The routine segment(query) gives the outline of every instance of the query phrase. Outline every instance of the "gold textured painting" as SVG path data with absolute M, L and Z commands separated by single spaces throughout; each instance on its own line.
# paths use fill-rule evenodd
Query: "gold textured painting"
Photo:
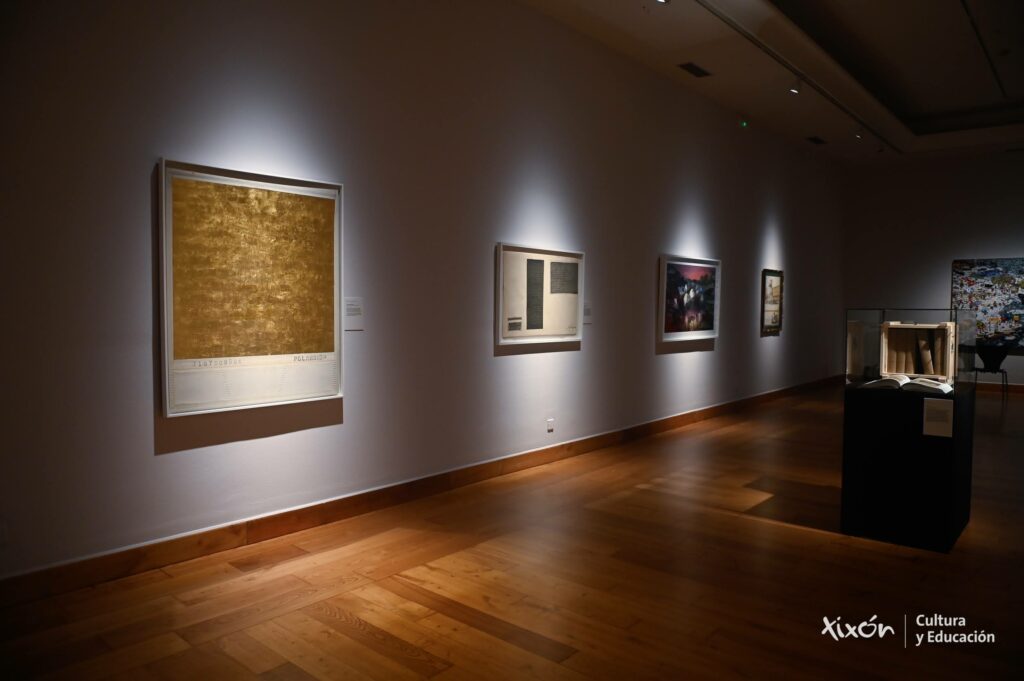
M 330 198 L 174 176 L 171 184 L 173 231 L 173 352 L 175 360 L 332 352 L 335 347 L 334 293 L 335 201 Z
M 269 176 L 166 160 L 161 161 L 161 241 L 164 390 L 164 413 L 168 417 L 343 397 L 343 361 L 340 307 L 342 296 L 342 187 L 337 184 Z

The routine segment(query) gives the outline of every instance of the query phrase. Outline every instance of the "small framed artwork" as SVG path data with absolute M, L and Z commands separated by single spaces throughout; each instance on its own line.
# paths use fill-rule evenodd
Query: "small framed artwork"
M 699 259 L 668 255 L 662 255 L 659 260 L 659 309 L 658 322 L 661 342 L 668 342 L 718 338 L 720 307 L 718 297 L 721 286 L 721 264 L 719 260 Z
M 782 326 L 783 304 L 783 272 L 779 270 L 763 269 L 762 273 L 761 302 L 761 330 L 760 335 L 763 337 L 780 335 Z
M 164 160 L 160 162 L 163 373 L 165 415 L 169 417 L 342 397 L 341 281 L 342 189 L 340 185 L 272 177 Z
M 495 335 L 498 345 L 580 341 L 583 311 L 584 254 L 580 252 L 552 250 L 500 243 L 496 246 L 496 326 Z

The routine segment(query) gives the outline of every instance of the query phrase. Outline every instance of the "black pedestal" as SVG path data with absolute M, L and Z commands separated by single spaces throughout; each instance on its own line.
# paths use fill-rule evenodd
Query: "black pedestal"
M 968 521 L 970 513 L 974 408 L 974 384 L 960 384 L 952 394 L 944 396 L 890 389 L 867 389 L 848 387 L 845 393 L 843 471 L 841 525 L 843 533 L 938 551 L 950 551 Z M 954 401 L 953 438 L 923 435 L 924 399 L 943 399 Z

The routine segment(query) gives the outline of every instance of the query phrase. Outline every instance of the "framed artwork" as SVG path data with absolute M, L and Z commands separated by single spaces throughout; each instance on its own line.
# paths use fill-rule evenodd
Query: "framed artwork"
M 952 297 L 951 308 L 975 310 L 977 329 L 976 341 L 978 346 L 1000 347 L 1013 354 L 1024 354 L 1024 258 L 997 258 L 993 259 L 954 260 L 952 267 Z
M 719 310 L 718 295 L 721 285 L 721 265 L 719 260 L 699 259 L 668 255 L 662 255 L 659 260 L 659 309 L 658 322 L 661 341 L 666 342 L 717 338 L 719 325 Z
M 342 397 L 341 281 L 342 189 L 340 185 L 279 178 L 163 160 L 160 165 L 164 414 L 169 417 Z
M 783 272 L 779 270 L 763 269 L 762 273 L 761 292 L 761 311 L 760 315 L 761 325 L 761 337 L 780 335 L 782 326 L 783 304 Z
M 500 243 L 496 246 L 496 340 L 499 345 L 551 342 L 581 341 L 583 299 L 584 253 L 550 250 Z

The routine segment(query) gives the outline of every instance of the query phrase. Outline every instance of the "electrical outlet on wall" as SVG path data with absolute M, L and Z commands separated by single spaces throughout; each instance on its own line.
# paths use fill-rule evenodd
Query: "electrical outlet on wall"
M 550 433 L 554 432 L 554 418 L 548 418 L 546 421 L 546 430 L 549 434 Z

